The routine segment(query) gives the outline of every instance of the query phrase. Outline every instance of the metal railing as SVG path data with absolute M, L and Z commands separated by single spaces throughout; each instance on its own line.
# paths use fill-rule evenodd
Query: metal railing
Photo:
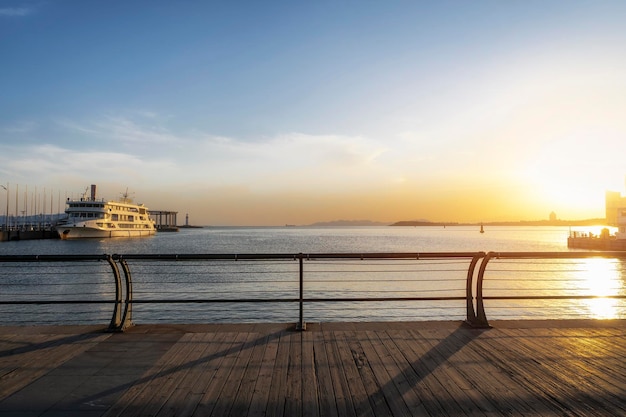
M 550 300 L 556 302 L 579 300 L 626 300 L 626 251 L 594 251 L 582 252 L 574 251 L 572 252 L 490 252 L 482 259 L 476 279 L 476 326 L 489 326 L 485 309 L 485 302 L 506 301 L 507 308 L 511 309 L 514 302 L 522 301 L 526 303 L 539 300 L 543 301 Z M 485 290 L 485 282 L 512 282 L 505 276 L 514 270 L 519 277 L 527 282 L 531 281 L 536 285 L 526 285 L 522 288 L 504 288 L 496 286 Z M 606 262 L 598 263 L 593 260 L 614 259 L 620 264 L 608 269 Z M 509 267 L 498 269 L 494 266 L 488 269 L 488 266 L 496 264 L 504 265 L 508 262 Z M 485 278 L 489 271 L 494 276 L 489 279 Z M 567 281 L 558 277 L 567 275 Z M 519 272 L 525 273 L 520 277 Z M 621 288 L 615 288 L 621 284 Z
M 11 311 L 10 306 L 18 306 L 34 308 L 38 306 L 54 306 L 67 305 L 96 306 L 101 307 L 109 305 L 112 310 L 109 329 L 122 329 L 124 325 L 121 313 L 123 288 L 118 265 L 110 255 L 10 255 L 0 257 L 0 306 L 9 307 L 8 314 L 27 315 L 33 311 L 25 309 Z M 44 316 L 53 315 L 59 311 L 44 310 L 37 312 L 42 317 L 40 323 L 57 323 L 59 320 L 52 317 L 48 319 Z M 101 317 L 107 311 L 98 308 Z M 93 313 L 93 311 L 85 310 L 81 313 Z M 12 320 L 4 319 L 5 323 Z
M 21 308 L 13 314 L 26 314 L 29 306 L 86 306 L 89 310 L 65 314 L 66 322 L 97 310 L 102 315 L 107 305 L 110 314 L 109 331 L 120 331 L 131 325 L 135 312 L 146 315 L 147 322 L 159 315 L 165 320 L 206 321 L 208 309 L 215 321 L 245 321 L 259 319 L 257 311 L 241 306 L 262 306 L 265 321 L 291 321 L 297 317 L 296 328 L 305 330 L 307 321 L 331 319 L 381 321 L 384 313 L 393 320 L 414 319 L 420 315 L 420 305 L 432 316 L 454 308 L 470 326 L 489 327 L 486 308 L 496 310 L 499 302 L 504 306 L 539 300 L 592 300 L 598 298 L 623 301 L 626 297 L 623 287 L 612 294 L 600 294 L 579 284 L 575 291 L 567 288 L 568 281 L 557 276 L 595 273 L 586 262 L 595 258 L 614 259 L 621 263 L 617 273 L 626 278 L 623 262 L 626 252 L 445 252 L 440 253 L 363 253 L 269 254 L 169 254 L 0 256 L 0 306 Z M 515 286 L 520 279 L 533 285 Z M 343 316 L 327 317 L 330 310 Z M 189 312 L 181 313 L 181 305 L 188 306 Z M 52 313 L 44 311 L 35 313 L 39 317 Z M 164 306 L 175 306 L 170 313 Z

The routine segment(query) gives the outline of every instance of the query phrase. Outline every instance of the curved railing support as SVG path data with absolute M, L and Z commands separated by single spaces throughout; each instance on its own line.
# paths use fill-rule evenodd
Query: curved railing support
M 483 288 L 484 276 L 487 265 L 493 257 L 497 257 L 497 253 L 493 252 L 489 252 L 483 258 L 480 266 L 476 283 L 476 316 L 475 321 L 471 324 L 475 327 L 483 327 L 487 328 L 490 327 L 489 323 L 487 319 L 484 306 L 483 293 Z
M 486 256 L 485 252 L 479 252 L 473 257 L 468 267 L 468 271 L 466 281 L 466 323 L 474 327 L 481 327 L 481 325 L 478 321 L 474 306 L 473 285 L 474 287 L 474 277 L 476 266 L 480 260 Z
M 125 295 L 124 303 L 124 307 L 120 324 L 120 328 L 118 330 L 122 331 L 131 326 L 132 326 L 132 301 L 133 297 L 132 278 L 130 269 L 125 259 L 120 256 L 118 259 L 118 261 L 121 266 L 124 273 L 126 290 Z
M 117 331 L 121 324 L 121 312 L 122 296 L 121 279 L 118 267 L 114 260 L 112 256 L 106 254 L 106 260 L 109 264 L 112 270 L 115 282 L 115 299 L 112 317 L 107 331 Z

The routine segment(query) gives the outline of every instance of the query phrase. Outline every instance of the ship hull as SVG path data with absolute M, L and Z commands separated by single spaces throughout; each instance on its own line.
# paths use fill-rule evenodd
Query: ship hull
M 138 237 L 148 237 L 154 235 L 157 231 L 148 229 L 142 230 L 143 229 L 131 230 L 111 230 L 88 227 L 72 226 L 64 226 L 58 228 L 58 232 L 61 239 L 66 240 L 74 239 L 97 238 L 114 238 L 119 237 L 123 238 Z

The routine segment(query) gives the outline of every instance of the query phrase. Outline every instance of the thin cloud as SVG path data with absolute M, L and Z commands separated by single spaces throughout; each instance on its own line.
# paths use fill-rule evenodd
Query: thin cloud
M 151 113 L 143 113 L 144 118 L 151 122 L 150 127 L 146 125 L 127 117 L 121 116 L 106 116 L 100 120 L 85 123 L 81 123 L 68 120 L 60 120 L 56 121 L 57 125 L 74 132 L 96 138 L 122 142 L 127 145 L 134 144 L 149 144 L 166 143 L 170 145 L 179 141 L 179 138 L 160 125 L 157 114 Z
M 21 17 L 29 15 L 33 13 L 34 9 L 27 7 L 17 7 L 15 8 L 0 8 L 0 16 L 13 17 Z
M 174 178 L 187 183 L 245 184 L 253 189 L 279 188 L 297 183 L 322 187 L 337 187 L 347 182 L 350 187 L 357 177 L 373 181 L 398 176 L 380 163 L 380 158 L 387 150 L 387 145 L 382 141 L 366 137 L 333 134 L 319 135 L 300 133 L 290 133 L 248 141 L 235 138 L 213 135 L 198 130 L 182 131 L 171 130 L 168 125 L 171 115 L 165 118 L 155 113 L 134 111 L 123 115 L 109 115 L 88 123 L 64 121 L 57 123 L 80 137 L 74 149 L 89 152 L 99 150 L 92 147 L 94 143 L 121 143 L 124 154 L 135 155 L 145 161 L 161 161 L 162 166 L 149 167 L 144 164 L 146 170 L 153 169 L 150 176 L 167 181 Z
M 18 146 L 0 146 L 0 163 L 3 168 L 0 172 L 4 171 L 11 172 L 14 177 L 19 177 L 28 182 L 35 182 L 41 178 L 52 179 L 66 176 L 70 172 L 73 176 L 94 181 L 100 180 L 125 182 L 130 178 L 144 180 L 161 171 L 169 172 L 173 169 L 170 163 L 164 160 L 144 159 L 139 156 L 120 152 L 104 151 L 77 151 L 48 144 L 22 147 Z
M 19 121 L 11 125 L 0 127 L 0 132 L 11 134 L 17 134 L 28 133 L 34 131 L 38 126 L 36 122 L 32 121 Z

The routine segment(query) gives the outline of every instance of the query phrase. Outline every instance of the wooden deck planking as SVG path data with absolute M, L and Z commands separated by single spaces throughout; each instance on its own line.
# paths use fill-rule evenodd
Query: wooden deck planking
M 316 353 L 314 348 L 312 332 L 301 332 L 302 360 L 302 417 L 320 417 L 318 404 L 320 396 L 319 396 L 315 363 L 315 357 Z
M 604 407 L 598 405 L 594 399 L 590 398 L 566 377 L 572 373 L 561 374 L 557 362 L 561 360 L 562 349 L 559 345 L 558 339 L 550 339 L 551 344 L 546 337 L 541 335 L 543 329 L 533 329 L 531 333 L 527 330 L 523 330 L 521 335 L 509 334 L 505 332 L 495 333 L 486 333 L 484 337 L 488 347 L 486 353 L 490 354 L 510 372 L 512 380 L 528 391 L 531 397 L 535 399 L 535 407 L 545 407 L 546 412 L 555 413 L 567 413 L 570 404 L 576 404 L 576 408 L 586 415 L 597 415 L 593 412 Z M 537 337 L 543 341 L 541 348 L 533 348 L 528 346 L 528 342 L 522 339 L 524 337 Z
M 367 354 L 380 358 L 380 366 L 372 369 L 381 393 L 389 409 L 388 414 L 395 416 L 410 416 L 409 406 L 413 407 L 419 401 L 414 401 L 414 397 L 407 393 L 408 382 L 405 377 L 402 367 L 398 365 L 390 351 L 390 346 L 386 346 L 389 342 L 386 332 L 379 332 L 367 331 L 361 334 L 363 336 L 353 335 L 364 345 L 371 345 L 371 353 Z
M 402 374 L 403 380 L 398 388 L 400 390 L 405 390 L 402 393 L 407 406 L 412 415 L 428 415 L 428 411 L 425 404 L 426 399 L 431 392 L 427 389 L 421 389 L 423 382 L 416 370 L 414 365 L 411 361 L 411 356 L 407 344 L 407 333 L 395 330 L 391 330 L 385 333 L 384 340 L 379 332 L 373 332 L 374 335 L 378 336 L 389 351 L 391 358 L 393 359 L 394 367 L 398 371 L 391 371 L 398 375 Z
M 139 378 L 130 382 L 128 388 L 124 390 L 119 400 L 107 411 L 106 416 L 116 416 L 120 415 L 133 416 L 151 415 L 156 405 L 161 406 L 172 393 L 166 389 L 172 387 L 173 374 L 180 372 L 184 365 L 194 338 L 194 334 L 184 334 L 153 364 L 153 366 Z
M 216 403 L 210 415 L 218 416 L 239 415 L 244 415 L 247 411 L 248 394 L 251 394 L 251 390 L 244 392 L 244 387 L 246 379 L 246 373 L 254 373 L 258 374 L 258 369 L 251 365 L 251 359 L 256 348 L 263 345 L 259 341 L 261 336 L 256 333 L 247 333 L 245 338 L 241 344 L 241 348 L 232 353 L 232 363 L 229 375 L 222 383 L 222 387 L 221 391 L 216 399 Z
M 402 330 L 394 331 L 395 343 L 402 351 L 404 356 L 415 375 L 415 380 L 411 381 L 411 385 L 418 393 L 425 410 L 427 411 L 428 415 L 448 415 L 441 402 L 446 398 L 446 390 L 438 378 L 433 375 L 433 371 L 437 369 L 437 365 L 433 363 L 432 356 L 426 355 L 430 348 L 422 338 L 417 335 Z
M 365 380 L 360 376 L 359 367 L 363 362 L 362 358 L 356 358 L 348 342 L 348 337 L 345 331 L 335 331 L 332 335 L 335 342 L 335 347 L 342 370 L 346 378 L 347 385 L 347 389 L 350 394 L 351 403 L 357 416 L 374 416 L 376 411 L 381 415 L 389 415 L 388 409 L 381 410 L 380 407 L 385 403 L 378 400 L 374 394 L 368 395 L 368 388 L 372 389 L 377 387 L 365 386 Z M 372 371 L 375 372 L 380 368 L 375 362 L 372 366 Z M 376 409 L 372 409 L 372 404 L 377 405 Z M 369 401 L 372 397 L 372 403 Z
M 516 387 L 511 400 L 529 406 L 539 414 L 562 415 L 564 411 L 559 399 L 563 395 L 560 387 L 550 378 L 546 380 L 543 374 L 539 372 L 533 355 L 520 355 L 518 350 L 520 345 L 519 340 L 501 333 L 497 334 L 486 333 L 480 337 L 478 345 L 482 348 L 482 355 L 501 368 L 508 378 L 512 387 Z
M 274 365 L 277 361 L 279 338 L 269 335 L 265 340 L 265 348 L 261 361 L 258 376 L 255 382 L 254 390 L 251 397 L 247 415 L 252 417 L 265 416 L 265 413 L 269 399 L 270 390 L 267 388 L 271 386 Z
M 249 333 L 241 332 L 230 334 L 225 336 L 231 341 L 226 349 L 215 354 L 223 357 L 216 371 L 211 382 L 207 387 L 194 412 L 204 416 L 213 415 L 213 411 L 219 405 L 221 393 L 228 394 L 224 389 L 237 362 L 237 357 L 244 346 Z M 230 403 L 223 406 L 232 405 Z
M 311 339 L 314 355 L 313 359 L 316 379 L 316 390 L 318 397 L 318 408 L 320 417 L 339 417 L 333 381 L 330 369 L 330 363 L 325 344 L 322 332 L 307 332 L 307 339 Z
M 218 333 L 211 339 L 211 343 L 205 352 L 205 355 L 198 365 L 194 367 L 194 374 L 195 382 L 184 399 L 181 407 L 178 408 L 177 416 L 184 416 L 193 415 L 204 397 L 209 390 L 214 387 L 218 387 L 221 381 L 217 380 L 219 370 L 222 366 L 225 357 L 224 353 L 230 350 L 233 343 L 231 333 Z M 206 333 L 205 337 L 211 335 Z M 177 404 L 172 404 L 174 408 Z
M 273 369 L 271 383 L 265 389 L 269 388 L 266 415 L 269 417 L 279 417 L 283 416 L 285 404 L 284 403 L 284 397 L 288 384 L 287 379 L 288 373 L 289 355 L 290 343 L 291 339 L 289 333 L 284 333 L 279 335 L 276 360 Z
M 476 416 L 483 416 L 497 409 L 494 401 L 478 389 L 480 385 L 473 378 L 479 366 L 482 374 L 491 370 L 482 362 L 480 357 L 475 358 L 476 362 L 463 355 L 463 369 L 456 366 L 455 350 L 447 348 L 440 340 L 454 341 L 454 332 L 442 331 L 434 338 L 432 334 L 415 331 L 411 332 L 415 339 L 420 341 L 421 355 L 414 357 L 414 361 L 430 362 L 429 373 L 424 375 L 424 379 L 435 379 L 441 390 L 437 398 L 443 410 L 449 414 Z M 466 348 L 468 354 L 473 353 Z
M 195 389 L 205 370 L 203 363 L 206 357 L 210 355 L 212 347 L 216 340 L 217 334 L 194 334 L 187 340 L 182 338 L 180 343 L 190 344 L 186 358 L 187 363 L 194 364 L 194 366 L 189 366 L 181 367 L 178 378 L 172 375 L 167 379 L 173 382 L 169 385 L 163 384 L 160 388 L 165 391 L 162 401 L 159 405 L 155 400 L 153 409 L 144 409 L 143 414 L 152 413 L 164 417 L 170 417 L 184 415 L 190 415 L 196 407 L 193 403 L 193 395 L 196 394 L 196 405 L 199 398 Z
M 471 394 L 471 400 L 478 409 L 477 414 L 494 415 L 501 415 L 513 409 L 525 415 L 532 415 L 539 412 L 527 398 L 527 392 L 510 379 L 510 374 L 497 363 L 491 360 L 488 352 L 480 339 L 480 335 L 477 331 L 466 334 L 462 332 L 454 332 L 449 335 L 449 346 L 462 346 L 463 354 L 457 357 L 453 355 L 450 347 L 441 346 L 433 344 L 433 348 L 444 351 L 444 355 L 450 355 L 450 360 L 444 361 L 442 366 L 448 369 L 451 374 L 459 374 L 458 380 L 466 382 L 459 387 L 467 394 Z M 461 402 L 465 405 L 469 403 Z
M 415 362 L 422 362 L 425 357 L 430 357 L 432 366 L 427 373 L 422 374 L 419 378 L 427 384 L 429 380 L 441 390 L 442 395 L 435 398 L 430 398 L 430 401 L 436 401 L 443 410 L 453 410 L 449 412 L 459 415 L 482 416 L 486 415 L 482 410 L 490 410 L 492 406 L 487 399 L 480 396 L 471 380 L 462 372 L 458 369 L 450 365 L 446 359 L 447 351 L 439 351 L 427 338 L 419 336 L 419 333 L 414 333 L 417 339 L 424 339 L 421 343 L 421 354 L 413 356 L 411 366 L 413 367 Z M 447 396 L 453 401 L 443 401 Z M 398 337 L 392 333 L 391 337 L 395 340 Z M 410 350 L 410 346 L 406 347 Z
M 424 404 L 431 414 L 456 415 L 461 415 L 474 412 L 475 406 L 472 402 L 467 400 L 467 395 L 462 388 L 467 385 L 466 379 L 459 375 L 455 378 L 450 378 L 450 371 L 444 367 L 447 359 L 445 355 L 433 347 L 442 340 L 447 340 L 450 336 L 452 329 L 445 329 L 441 339 L 432 340 L 433 335 L 415 330 L 408 333 L 407 347 L 413 354 L 411 358 L 413 366 L 418 366 L 420 381 L 429 388 L 431 395 Z
M 110 335 L 96 334 L 63 335 L 47 334 L 23 334 L 21 335 L 13 335 L 2 339 L 0 346 L 0 378 L 2 382 L 0 386 L 0 399 L 12 393 L 17 391 L 66 362 L 108 338 Z
M 289 416 L 302 415 L 302 393 L 303 389 L 302 372 L 302 353 L 300 341 L 301 335 L 295 332 L 289 334 L 290 341 L 288 354 L 289 358 L 287 366 L 287 384 L 284 393 L 284 415 Z
M 610 370 L 620 365 L 617 361 L 611 361 L 611 365 L 607 368 L 599 368 L 594 364 L 597 357 L 601 357 L 603 363 L 615 357 L 606 352 L 594 355 L 592 350 L 581 349 L 579 342 L 572 343 L 579 338 L 579 333 L 566 335 L 551 329 L 541 329 L 532 336 L 524 333 L 519 333 L 515 330 L 511 330 L 512 334 L 518 338 L 520 344 L 526 348 L 526 353 L 531 355 L 535 352 L 538 356 L 537 361 L 546 373 L 556 378 L 563 387 L 569 387 L 580 400 L 590 405 L 593 410 L 601 410 L 607 401 L 617 406 L 623 400 L 619 398 L 624 396 L 624 387 L 619 385 L 619 380 L 613 380 L 607 383 L 604 377 L 600 377 L 596 374 L 597 370 L 605 377 Z M 556 343 L 556 349 L 546 349 L 543 342 L 546 338 Z M 624 359 L 622 356 L 621 367 L 623 368 Z M 537 338 L 536 333 L 540 333 L 540 339 Z
M 74 358 L 79 360 L 73 366 L 87 366 L 105 351 L 114 354 L 119 344 L 119 356 L 132 351 L 135 343 L 147 343 L 145 349 L 153 349 L 143 336 L 155 339 L 154 349 L 162 349 L 145 363 L 145 373 L 123 377 L 129 359 L 111 362 L 106 372 L 114 377 L 108 389 L 95 384 L 91 389 L 89 376 L 68 398 L 46 406 L 54 414 L 108 416 L 305 416 L 309 417 L 362 416 L 410 416 L 433 415 L 466 416 L 578 414 L 596 416 L 626 414 L 626 323 L 618 320 L 613 326 L 568 327 L 565 321 L 535 327 L 509 325 L 486 330 L 472 329 L 452 324 L 397 323 L 383 324 L 312 325 L 307 332 L 290 331 L 284 326 L 184 326 L 174 329 L 136 326 L 124 334 L 69 335 L 3 333 L 0 327 L 0 366 L 16 368 L 0 375 L 0 415 L 37 413 L 23 399 L 38 394 L 22 382 L 17 385 L 11 374 L 28 374 L 38 386 L 45 387 L 47 375 L 57 375 L 49 381 L 58 381 L 67 370 L 59 373 L 55 370 Z M 94 391 L 78 402 L 73 398 L 90 390 Z M 99 404 L 99 409 L 88 408 L 91 402 Z M 101 396 L 111 401 L 97 403 Z
M 333 382 L 336 403 L 338 412 L 340 416 L 346 416 L 351 417 L 356 415 L 355 407 L 353 403 L 352 396 L 350 391 L 348 378 L 344 369 L 342 360 L 338 349 L 338 345 L 333 332 L 324 332 L 324 341 L 326 345 L 326 352 L 328 356 L 330 372 Z

